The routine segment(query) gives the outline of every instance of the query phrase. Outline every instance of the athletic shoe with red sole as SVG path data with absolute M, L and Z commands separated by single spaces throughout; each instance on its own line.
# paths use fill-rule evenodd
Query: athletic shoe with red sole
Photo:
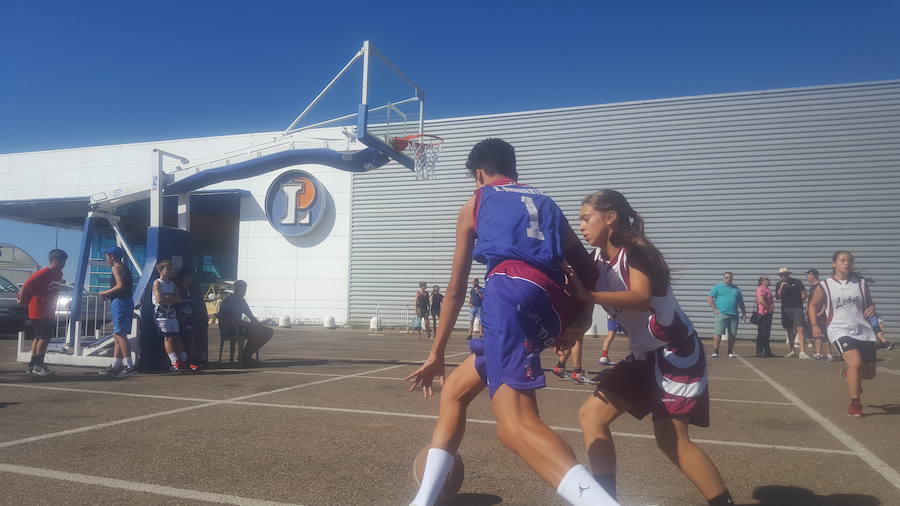
M 552 369 L 552 373 L 558 377 L 564 380 L 568 380 L 568 372 L 564 369 L 557 366 Z
M 847 411 L 847 414 L 852 417 L 863 417 L 862 405 L 860 401 L 851 401 Z

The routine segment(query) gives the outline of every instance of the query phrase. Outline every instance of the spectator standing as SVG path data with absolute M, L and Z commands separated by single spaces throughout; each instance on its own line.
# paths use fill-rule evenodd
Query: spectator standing
M 769 344 L 774 307 L 774 297 L 770 289 L 770 279 L 766 276 L 762 276 L 758 278 L 758 283 L 756 291 L 757 336 L 756 341 L 756 356 L 760 358 L 775 357 L 771 350 Z
M 812 357 L 817 360 L 834 360 L 830 352 L 830 346 L 826 341 L 827 338 L 820 336 L 818 337 L 810 337 L 814 340 L 815 348 L 815 353 Z M 806 271 L 806 278 L 809 284 L 808 295 L 806 299 L 807 303 L 811 301 L 814 294 L 820 283 L 819 274 L 817 269 L 813 268 Z M 818 324 L 820 328 L 825 329 L 827 325 L 824 308 L 816 314 L 816 321 L 807 321 L 808 325 L 803 330 L 808 333 L 806 334 L 812 336 L 811 328 L 814 323 Z
M 220 306 L 218 316 L 220 327 L 220 332 L 236 332 L 238 336 L 246 340 L 240 360 L 243 365 L 249 365 L 252 361 L 251 356 L 264 346 L 274 335 L 274 329 L 261 325 L 251 311 L 245 299 L 247 288 L 246 282 L 238 279 L 234 284 L 234 292 L 223 300 Z M 242 319 L 245 314 L 250 321 L 246 322 Z
M 781 317 L 782 327 L 786 330 L 789 350 L 785 358 L 798 357 L 802 359 L 812 358 L 805 351 L 805 318 L 803 312 L 803 302 L 808 295 L 802 282 L 790 276 L 791 272 L 787 267 L 780 267 L 778 273 L 780 280 L 776 286 L 776 299 L 781 301 Z M 795 346 L 799 346 L 799 352 L 794 352 Z
M 49 342 L 55 330 L 55 315 L 58 292 L 63 279 L 62 271 L 66 263 L 68 256 L 65 251 L 58 249 L 52 249 L 48 254 L 48 265 L 32 274 L 26 281 L 20 291 L 18 300 L 19 304 L 28 305 L 28 317 L 31 321 L 33 338 L 31 350 L 31 359 L 25 373 L 41 376 L 47 376 L 54 373 L 44 364 L 44 358 Z
M 477 278 L 472 280 L 472 287 L 469 292 L 469 303 L 471 307 L 470 312 L 470 326 L 469 333 L 465 340 L 470 340 L 473 336 L 475 318 L 481 318 L 483 298 L 484 297 L 482 288 L 478 279 Z M 479 337 L 483 337 L 483 328 L 481 328 L 479 332 Z
M 180 269 L 176 278 L 176 283 L 181 298 L 180 302 L 176 305 L 176 316 L 179 322 L 182 342 L 188 356 L 188 363 L 191 370 L 197 370 L 200 368 L 201 356 L 196 332 L 194 326 L 194 316 L 193 312 L 194 298 L 192 291 L 192 287 L 194 276 L 193 272 L 186 268 Z
M 116 246 L 103 251 L 107 263 L 111 268 L 111 275 L 110 288 L 99 293 L 101 298 L 110 300 L 110 310 L 113 327 L 114 348 L 113 353 L 113 364 L 98 373 L 105 375 L 112 375 L 116 377 L 125 377 L 137 373 L 132 360 L 128 337 L 132 329 L 132 323 L 134 316 L 133 289 L 133 280 L 129 267 L 123 263 L 125 252 L 122 248 Z
M 419 288 L 416 293 L 415 297 L 416 325 L 419 338 L 423 328 L 426 330 L 427 338 L 431 340 L 431 334 L 429 322 L 429 308 L 430 304 L 429 295 L 427 291 L 427 283 L 423 281 L 419 283 Z
M 715 315 L 714 351 L 710 357 L 718 358 L 721 337 L 727 333 L 727 349 L 729 358 L 734 358 L 733 349 L 738 327 L 738 307 L 740 311 L 740 320 L 746 319 L 746 312 L 742 294 L 740 288 L 733 284 L 733 273 L 728 271 L 723 273 L 723 281 L 714 286 L 710 291 L 707 300 Z
M 432 323 L 432 327 L 436 332 L 441 309 L 441 305 L 443 300 L 443 295 L 440 291 L 440 287 L 438 285 L 434 285 L 431 293 L 429 310 Z

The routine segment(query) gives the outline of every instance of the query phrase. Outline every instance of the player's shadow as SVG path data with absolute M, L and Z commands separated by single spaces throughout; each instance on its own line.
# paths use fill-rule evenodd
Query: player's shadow
M 866 413 L 866 416 L 872 416 L 895 415 L 900 415 L 900 404 L 896 403 L 890 403 L 888 404 L 883 404 L 879 405 L 869 404 L 866 405 L 867 408 L 874 408 L 882 410 L 882 412 L 876 413 Z
M 20 404 L 17 402 L 0 402 L 0 408 L 4 408 L 8 406 Z
M 503 503 L 503 498 L 490 494 L 472 493 L 459 493 L 448 499 L 438 502 L 438 506 L 491 506 Z
M 819 495 L 812 491 L 801 487 L 771 485 L 759 487 L 753 491 L 753 498 L 760 502 L 748 504 L 747 506 L 874 506 L 882 504 L 880 500 L 872 496 L 860 494 L 843 494 Z

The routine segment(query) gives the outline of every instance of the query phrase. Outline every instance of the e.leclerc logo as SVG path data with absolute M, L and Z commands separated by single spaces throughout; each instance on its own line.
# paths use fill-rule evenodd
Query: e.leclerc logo
M 318 226 L 325 214 L 326 202 L 326 196 L 324 188 L 318 180 L 307 172 L 299 170 L 291 170 L 282 174 L 274 180 L 268 189 L 265 202 L 267 219 L 272 226 L 283 235 L 296 237 L 308 234 Z

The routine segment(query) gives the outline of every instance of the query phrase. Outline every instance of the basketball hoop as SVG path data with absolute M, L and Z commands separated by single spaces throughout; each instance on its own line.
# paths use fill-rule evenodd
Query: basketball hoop
M 435 179 L 435 167 L 442 148 L 443 140 L 440 136 L 425 134 L 414 134 L 408 136 L 393 138 L 392 143 L 395 150 L 402 152 L 408 150 L 409 154 L 415 160 L 415 171 L 417 180 L 431 180 Z

